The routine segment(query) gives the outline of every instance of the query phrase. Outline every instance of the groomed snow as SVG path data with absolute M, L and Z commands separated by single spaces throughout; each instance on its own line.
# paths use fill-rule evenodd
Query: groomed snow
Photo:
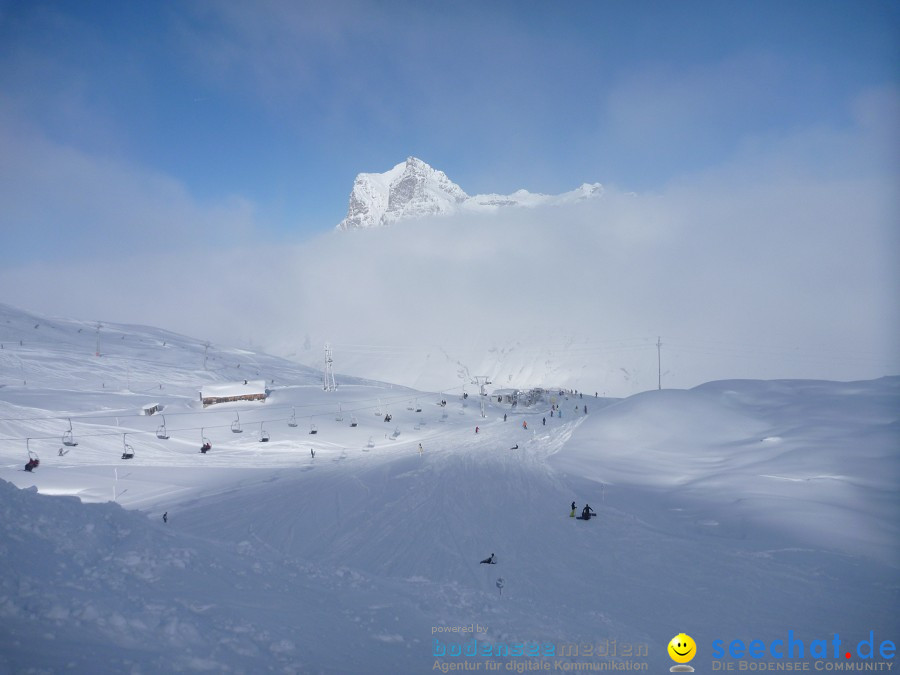
M 562 417 L 550 417 L 549 400 L 529 410 L 488 402 L 484 419 L 474 386 L 464 400 L 460 390 L 432 394 L 338 376 L 338 392 L 324 392 L 317 373 L 265 355 L 214 347 L 205 371 L 202 342 L 143 327 L 106 326 L 104 357 L 93 357 L 96 334 L 89 323 L 49 320 L 0 306 L 0 374 L 0 672 L 209 672 L 424 673 L 443 663 L 534 665 L 537 658 L 435 656 L 442 646 L 466 644 L 472 636 L 451 629 L 480 625 L 473 644 L 618 645 L 614 654 L 562 658 L 566 664 L 642 662 L 655 673 L 671 666 L 665 646 L 676 633 L 688 632 L 698 644 L 697 671 L 710 671 L 712 640 L 786 639 L 789 630 L 807 642 L 840 634 L 844 644 L 898 638 L 898 477 L 900 377 L 853 383 L 798 381 L 725 381 L 684 390 L 651 391 L 621 400 L 559 396 Z M 247 372 L 274 385 L 265 404 L 227 404 L 203 410 L 195 393 L 203 387 L 238 380 Z M 140 415 L 151 393 L 163 406 L 169 439 L 156 437 L 162 417 Z M 588 522 L 569 518 L 569 502 L 590 503 L 599 516 Z M 26 438 L 42 465 L 26 474 Z M 77 446 L 62 448 L 61 437 L 70 417 Z M 646 647 L 646 657 L 624 656 L 624 646 Z M 124 442 L 135 447 L 135 459 L 120 460 Z M 212 451 L 198 453 L 202 436 L 211 439 Z M 498 565 L 478 565 L 493 551 Z M 243 433 L 231 431 L 238 414 Z

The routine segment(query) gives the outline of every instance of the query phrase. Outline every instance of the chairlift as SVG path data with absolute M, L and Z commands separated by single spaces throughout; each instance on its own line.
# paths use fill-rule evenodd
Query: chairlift
M 211 448 L 211 440 L 204 435 L 204 430 L 205 429 L 201 428 L 201 447 L 200 452 L 205 455 Z
M 170 438 L 167 432 L 164 414 L 162 417 L 162 424 L 157 428 L 156 433 L 156 437 L 159 439 L 166 440 Z
M 126 442 L 126 438 L 127 434 L 123 434 L 123 451 L 121 459 L 133 459 L 135 455 L 135 452 L 132 446 Z
M 239 418 L 239 413 L 236 412 L 236 419 L 231 425 L 231 431 L 234 433 L 242 433 L 242 430 Z
M 410 401 L 406 409 L 409 411 L 414 411 L 414 409 L 415 409 L 412 401 Z
M 336 421 L 343 421 L 342 405 L 339 402 L 339 408 L 335 418 Z
M 34 452 L 30 450 L 30 439 L 26 437 L 26 448 L 29 459 L 24 468 L 25 471 L 30 472 L 35 468 L 39 467 L 40 461 L 38 455 Z
M 373 437 L 370 436 L 367 443 L 367 448 L 374 448 L 375 446 L 374 442 Z
M 381 402 L 379 397 L 378 402 L 378 404 L 374 413 L 375 415 L 380 417 L 382 415 L 381 408 Z
M 415 410 L 413 410 L 417 413 L 423 412 L 421 406 L 416 399 L 414 406 Z
M 296 415 L 295 408 L 292 407 L 292 414 L 287 423 L 289 427 L 297 427 L 298 425 L 297 421 L 296 420 Z
M 74 439 L 71 420 L 72 419 L 68 418 L 69 425 L 69 429 L 65 431 L 62 437 L 62 442 L 64 446 L 74 447 L 78 445 L 78 444 Z
M 358 426 L 358 422 L 355 416 L 351 416 L 350 427 L 356 427 Z
M 317 434 L 317 427 L 315 423 L 311 423 L 310 425 L 310 429 L 309 434 L 313 435 Z
M 400 430 L 398 426 L 391 435 L 391 439 L 392 439 L 396 440 L 399 436 L 401 432 L 400 431 Z
M 261 421 L 260 428 L 260 434 L 259 441 L 262 443 L 268 442 L 270 437 L 263 427 L 263 423 Z

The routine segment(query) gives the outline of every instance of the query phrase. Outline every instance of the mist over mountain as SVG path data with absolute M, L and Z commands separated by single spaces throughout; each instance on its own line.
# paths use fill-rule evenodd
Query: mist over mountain
M 414 157 L 410 157 L 385 173 L 361 173 L 356 177 L 350 197 L 347 216 L 335 228 L 341 231 L 385 226 L 398 221 L 437 215 L 447 215 L 459 212 L 490 212 L 509 207 L 527 207 L 571 203 L 603 195 L 603 188 L 599 183 L 583 184 L 575 190 L 559 195 L 547 195 L 520 190 L 509 195 L 485 194 L 470 196 L 443 172 Z
M 322 368 L 324 342 L 334 347 L 335 371 L 435 391 L 468 383 L 481 374 L 506 387 L 565 386 L 617 397 L 657 388 L 686 388 L 716 379 L 822 378 L 840 380 L 869 379 L 900 372 L 894 338 L 900 325 L 897 289 L 895 206 L 888 183 L 838 164 L 785 170 L 783 152 L 757 155 L 751 171 L 737 165 L 681 181 L 658 193 L 633 193 L 612 185 L 549 197 L 513 193 L 519 206 L 478 198 L 462 199 L 450 180 L 415 160 L 403 164 L 379 186 L 385 215 L 395 194 L 391 225 L 329 232 L 301 241 L 254 242 L 217 250 L 214 238 L 202 250 L 173 246 L 163 254 L 102 255 L 0 270 L 6 301 L 57 316 L 107 317 L 125 323 L 153 324 L 205 339 L 249 347 Z M 876 141 L 862 133 L 839 141 L 870 146 Z

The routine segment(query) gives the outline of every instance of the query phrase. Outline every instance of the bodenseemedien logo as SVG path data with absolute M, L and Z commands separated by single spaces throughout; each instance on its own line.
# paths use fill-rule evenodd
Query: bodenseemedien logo
M 670 672 L 694 672 L 694 668 L 688 664 L 694 657 L 697 651 L 695 642 L 688 634 L 680 633 L 671 639 L 668 645 L 668 652 L 671 659 L 677 663 L 670 668 Z

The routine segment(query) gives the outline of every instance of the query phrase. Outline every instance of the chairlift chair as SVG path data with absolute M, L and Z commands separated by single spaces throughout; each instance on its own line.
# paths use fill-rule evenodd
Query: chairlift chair
M 356 427 L 358 426 L 358 422 L 355 416 L 351 416 L 350 427 Z
M 397 439 L 401 433 L 399 427 L 397 427 L 391 435 L 392 440 L 393 439 Z
M 40 462 L 38 455 L 34 452 L 30 450 L 30 439 L 26 439 L 26 446 L 28 457 L 28 461 L 25 466 L 25 471 L 31 472 L 33 469 L 38 467 Z
M 62 442 L 64 446 L 74 447 L 78 445 L 74 439 L 71 420 L 68 418 L 69 425 L 69 429 L 65 431 L 62 437 Z
M 211 448 L 211 441 L 204 434 L 204 430 L 205 429 L 201 428 L 201 445 L 200 452 L 205 455 Z
M 236 419 L 231 425 L 231 431 L 234 433 L 242 433 L 242 430 L 239 418 L 239 413 L 236 412 Z
M 339 409 L 336 415 L 335 420 L 338 421 L 343 421 L 343 417 L 342 408 L 341 404 L 339 404 Z
M 157 428 L 156 432 L 156 436 L 158 439 L 167 440 L 169 437 L 166 427 L 165 418 L 163 414 L 162 419 L 162 424 Z
M 121 459 L 133 459 L 135 455 L 134 449 L 131 445 L 126 442 L 126 438 L 127 434 L 123 434 L 123 451 Z
M 315 423 L 311 423 L 310 425 L 310 429 L 309 434 L 313 434 L 311 435 L 317 434 L 317 427 Z
M 292 414 L 287 423 L 289 427 L 297 427 L 298 425 L 297 421 L 296 420 L 296 413 L 294 408 L 292 408 Z
M 270 437 L 263 427 L 263 423 L 261 421 L 260 428 L 260 434 L 259 441 L 262 443 L 268 442 Z

